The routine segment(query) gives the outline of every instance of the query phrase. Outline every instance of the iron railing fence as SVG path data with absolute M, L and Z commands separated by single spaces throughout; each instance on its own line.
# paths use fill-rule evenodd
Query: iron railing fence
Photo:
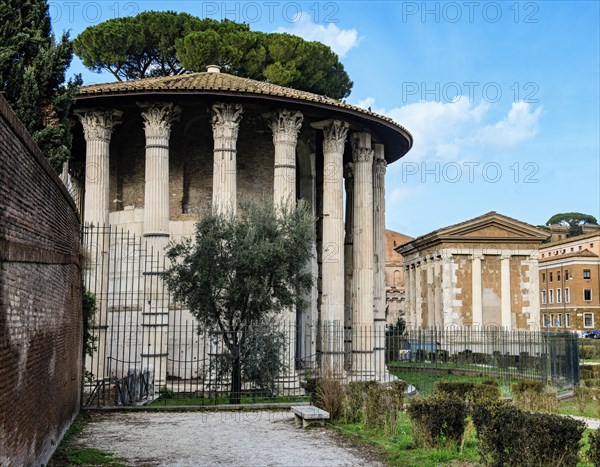
M 454 376 L 470 378 L 496 378 L 508 381 L 518 378 L 540 379 L 558 388 L 569 387 L 579 382 L 577 340 L 574 334 L 461 328 L 435 329 L 359 326 L 349 329 L 337 322 L 313 326 L 284 322 L 277 316 L 270 317 L 262 324 L 235 330 L 200 329 L 189 310 L 172 300 L 162 279 L 165 261 L 146 239 L 127 231 L 86 225 L 83 229 L 83 244 L 86 252 L 85 287 L 97 297 L 97 309 L 92 329 L 97 349 L 85 362 L 88 377 L 84 386 L 84 404 L 114 406 L 141 403 L 180 404 L 208 404 L 306 399 L 306 381 L 319 376 L 333 376 L 347 381 L 376 379 L 385 383 L 398 376 L 406 380 L 422 392 L 431 392 L 434 380 Z

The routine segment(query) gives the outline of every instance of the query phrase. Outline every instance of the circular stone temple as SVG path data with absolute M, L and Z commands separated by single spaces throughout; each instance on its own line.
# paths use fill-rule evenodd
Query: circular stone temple
M 162 251 L 169 241 L 194 234 L 194 223 L 209 212 L 236 212 L 249 200 L 272 200 L 277 207 L 304 199 L 314 213 L 316 238 L 312 263 L 308 265 L 314 276 L 313 290 L 303 310 L 292 310 L 283 318 L 297 325 L 296 339 L 309 344 L 290 343 L 289 351 L 297 362 L 317 354 L 333 365 L 346 354 L 346 370 L 368 378 L 381 378 L 386 371 L 383 356 L 385 316 L 384 262 L 385 258 L 385 166 L 404 156 L 412 148 L 412 135 L 403 127 L 388 118 L 332 98 L 222 73 L 215 65 L 206 72 L 83 86 L 74 103 L 73 156 L 70 162 L 70 187 L 79 193 L 83 221 L 90 226 L 106 226 L 143 237 L 154 251 Z M 160 313 L 164 317 L 150 319 L 156 329 L 168 325 L 169 313 L 159 308 L 139 311 L 146 316 Z M 92 278 L 107 293 L 118 290 L 112 275 Z M 326 329 L 363 331 L 361 339 L 328 336 Z M 320 323 L 321 337 L 302 335 L 302 330 Z M 153 355 L 162 355 L 166 350 L 158 345 Z M 106 307 L 107 296 L 100 298 L 100 308 Z M 91 258 L 97 265 L 102 258 Z

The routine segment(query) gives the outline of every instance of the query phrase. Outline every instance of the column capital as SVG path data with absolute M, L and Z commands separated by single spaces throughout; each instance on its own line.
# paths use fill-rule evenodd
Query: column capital
M 144 120 L 144 125 L 147 138 L 154 137 L 169 138 L 172 123 L 179 119 L 181 111 L 180 107 L 176 106 L 172 103 L 160 102 L 137 102 L 137 104 L 142 110 L 141 114 Z
M 484 259 L 484 255 L 482 254 L 472 254 L 474 255 L 470 255 L 469 258 L 472 261 L 478 260 L 482 260 Z
M 239 126 L 240 122 L 242 118 L 243 108 L 241 104 L 233 103 L 229 103 L 217 102 L 212 107 L 212 125 L 214 138 L 230 138 L 237 139 Z
M 82 124 L 86 141 L 102 141 L 108 143 L 114 128 L 117 124 L 121 123 L 120 119 L 122 115 L 122 112 L 114 109 L 83 109 L 75 112 Z
M 373 168 L 375 177 L 376 176 L 381 177 L 385 175 L 387 166 L 387 162 L 383 159 L 375 159 L 373 164 L 374 164 Z
M 511 255 L 509 254 L 501 254 L 500 257 L 501 260 L 509 260 L 511 259 Z
M 323 150 L 327 152 L 334 152 L 343 154 L 349 126 L 349 123 L 339 120 L 332 120 L 322 127 L 324 134 Z
M 264 115 L 273 133 L 274 143 L 286 143 L 296 145 L 298 133 L 300 131 L 303 121 L 303 115 L 300 111 L 296 111 L 285 109 L 283 109 L 276 112 L 272 112 Z

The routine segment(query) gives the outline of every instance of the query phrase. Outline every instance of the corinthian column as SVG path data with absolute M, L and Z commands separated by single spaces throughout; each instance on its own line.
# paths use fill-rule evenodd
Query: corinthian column
M 353 355 L 352 372 L 361 379 L 371 379 L 375 377 L 375 366 L 373 360 L 373 350 L 374 346 L 373 323 L 374 318 L 373 307 L 373 287 L 374 283 L 373 268 L 374 264 L 373 225 L 373 160 L 374 152 L 371 148 L 371 134 L 364 132 L 353 134 L 354 191 L 353 196 L 353 285 L 352 289 L 353 327 L 353 341 L 352 348 Z
M 169 140 L 172 123 L 179 118 L 180 109 L 171 103 L 137 103 L 142 109 L 146 139 L 145 195 L 144 212 L 144 236 L 151 237 L 169 237 Z
M 110 368 L 105 368 L 106 360 L 109 292 L 108 267 L 109 259 L 109 237 L 110 233 L 109 218 L 109 150 L 111 135 L 114 128 L 120 121 L 122 112 L 114 110 L 98 109 L 89 109 L 76 112 L 82 124 L 86 143 L 85 187 L 83 220 L 91 226 L 84 230 L 85 235 L 84 244 L 88 246 L 92 266 L 88 272 L 86 286 L 88 290 L 96 295 L 97 306 L 96 321 L 97 328 L 96 333 L 98 350 L 93 357 L 86 357 L 86 367 L 91 369 L 95 376 L 99 379 L 110 375 Z
M 373 181 L 373 216 L 374 276 L 373 298 L 374 302 L 374 328 L 375 336 L 374 357 L 376 365 L 377 376 L 380 378 L 386 374 L 385 357 L 385 326 L 386 322 L 385 311 L 386 304 L 385 283 L 385 175 L 387 164 L 384 157 L 384 144 L 374 144 Z
M 163 252 L 169 238 L 169 140 L 172 123 L 179 118 L 180 109 L 171 103 L 137 103 L 142 109 L 146 139 L 145 199 L 144 210 L 144 235 L 147 239 L 147 254 L 151 257 L 145 261 L 146 269 L 144 273 L 145 277 L 146 295 L 142 317 L 143 336 L 142 365 L 148 369 L 152 368 L 155 376 L 155 384 L 161 385 L 166 382 L 167 358 L 168 298 L 160 274 L 164 269 Z
M 239 126 L 242 116 L 242 105 L 230 103 L 215 103 L 212 108 L 212 122 L 214 145 L 213 194 L 212 202 L 214 212 L 221 214 L 229 212 L 235 215 L 237 206 L 236 185 L 236 146 Z
M 321 311 L 323 364 L 340 374 L 343 368 L 344 310 L 344 232 L 343 209 L 343 156 L 348 127 L 348 123 L 337 120 L 331 120 L 311 125 L 316 128 L 322 128 L 324 132 L 323 153 L 324 160 L 323 167 L 323 175 L 322 268 L 322 294 Z
M 298 133 L 302 125 L 303 119 L 302 113 L 298 111 L 293 111 L 284 109 L 276 113 L 269 114 L 267 117 L 273 133 L 273 141 L 275 149 L 274 162 L 274 185 L 273 196 L 275 207 L 280 208 L 285 206 L 294 207 L 296 200 L 296 149 Z
M 76 113 L 82 124 L 86 143 L 85 194 L 84 221 L 95 226 L 109 225 L 109 148 L 111 135 L 114 128 L 119 122 L 122 112 L 114 110 L 96 109 L 77 111 Z
M 482 261 L 484 257 L 482 254 L 473 254 L 471 258 L 472 262 L 472 327 L 476 326 L 483 330 L 483 313 L 482 280 Z
M 284 110 L 266 115 L 273 133 L 274 153 L 274 189 L 273 194 L 274 205 L 277 209 L 294 208 L 296 203 L 296 148 L 298 133 L 302 125 L 303 117 L 299 111 Z M 296 309 L 292 308 L 281 313 L 281 323 L 286 336 L 286 346 L 284 361 L 287 371 L 280 381 L 284 388 L 294 392 L 300 388 L 298 375 L 295 370 L 296 366 Z

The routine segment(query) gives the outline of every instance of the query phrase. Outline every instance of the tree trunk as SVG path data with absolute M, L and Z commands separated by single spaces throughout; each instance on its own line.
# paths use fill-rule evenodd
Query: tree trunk
M 241 375 L 241 363 L 239 353 L 237 351 L 233 359 L 232 366 L 231 390 L 230 395 L 230 404 L 241 404 L 241 390 L 242 386 Z

